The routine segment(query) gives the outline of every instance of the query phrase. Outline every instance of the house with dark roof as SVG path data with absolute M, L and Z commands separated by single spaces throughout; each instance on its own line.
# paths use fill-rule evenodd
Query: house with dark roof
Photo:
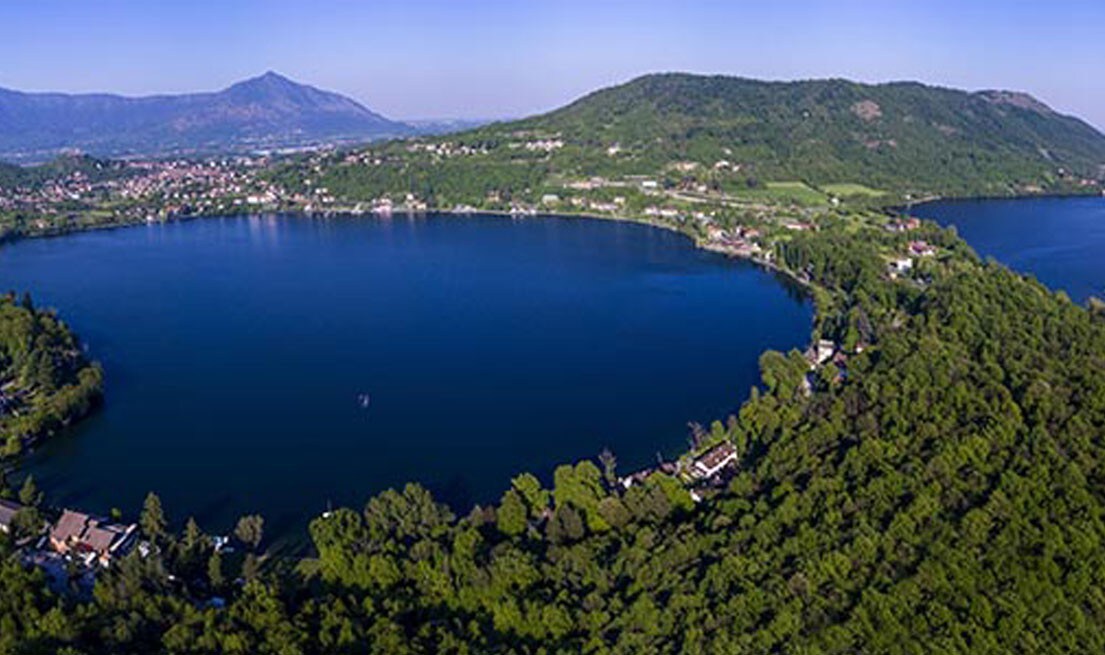
M 89 565 L 96 562 L 104 566 L 109 565 L 113 558 L 126 554 L 134 544 L 137 538 L 137 526 L 115 524 L 72 510 L 66 510 L 50 530 L 49 541 L 51 548 L 60 554 L 77 557 Z
M 0 499 L 0 532 L 7 533 L 11 532 L 12 523 L 16 514 L 24 508 L 17 503 L 11 501 Z

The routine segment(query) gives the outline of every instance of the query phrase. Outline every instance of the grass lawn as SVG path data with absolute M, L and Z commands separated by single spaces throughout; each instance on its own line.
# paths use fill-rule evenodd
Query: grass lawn
M 825 184 L 821 188 L 825 193 L 839 197 L 857 196 L 874 197 L 885 195 L 884 191 L 871 188 L 861 184 L 852 183 Z
M 749 200 L 767 202 L 789 201 L 802 205 L 824 205 L 828 202 L 825 195 L 800 181 L 780 181 L 778 182 L 767 182 L 763 188 L 751 189 L 742 189 L 736 193 L 737 197 Z

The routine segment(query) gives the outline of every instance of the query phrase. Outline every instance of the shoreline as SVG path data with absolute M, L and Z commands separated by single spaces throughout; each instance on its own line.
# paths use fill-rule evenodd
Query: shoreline
M 448 219 L 484 216 L 497 219 L 525 220 L 530 218 L 568 220 L 591 220 L 638 225 L 648 228 L 659 228 L 686 238 L 694 249 L 722 256 L 727 260 L 740 260 L 776 277 L 780 284 L 793 284 L 801 291 L 812 310 L 804 342 L 793 344 L 793 348 L 804 348 L 815 336 L 813 328 L 816 324 L 819 312 L 811 281 L 803 280 L 788 270 L 760 258 L 739 254 L 722 245 L 713 245 L 684 231 L 677 226 L 648 219 L 583 213 L 562 213 L 546 212 L 522 215 L 501 210 L 456 211 L 449 209 L 430 209 L 416 212 L 393 212 L 396 216 L 415 219 L 437 217 Z M 327 212 L 308 212 L 300 210 L 185 216 L 159 221 L 105 225 L 59 233 L 28 236 L 12 239 L 0 244 L 0 249 L 24 239 L 65 237 L 98 230 L 112 230 L 218 218 L 248 219 L 253 217 L 280 216 L 295 220 L 326 218 L 346 218 L 380 220 L 380 214 L 342 210 Z M 104 388 L 90 411 L 68 422 L 59 432 L 67 432 L 80 428 L 81 422 L 101 409 L 111 389 Z M 5 468 L 24 477 L 26 461 L 36 450 L 41 440 L 36 440 L 32 447 L 7 462 Z M 280 536 L 279 542 L 289 539 L 296 543 L 301 535 L 297 530 Z M 62 505 L 48 505 L 51 510 L 61 511 Z M 747 401 L 747 389 L 741 396 L 741 402 Z
M 659 228 L 688 238 L 695 248 L 733 260 L 740 260 L 779 277 L 779 282 L 793 283 L 805 294 L 813 309 L 810 328 L 807 334 L 807 344 L 816 341 L 818 334 L 816 326 L 824 308 L 820 307 L 817 301 L 820 296 L 816 291 L 819 287 L 814 281 L 799 277 L 797 273 L 759 256 L 739 253 L 728 247 L 692 234 L 676 225 L 644 217 L 606 215 L 584 212 L 543 212 L 523 213 L 489 209 L 429 208 L 415 211 L 394 211 L 389 216 L 410 219 L 438 217 L 451 219 L 483 216 L 519 220 L 532 218 L 570 220 L 574 219 L 636 224 L 651 228 Z M 344 207 L 323 211 L 306 211 L 301 208 L 175 216 L 162 220 L 99 225 L 56 233 L 23 235 L 0 241 L 0 249 L 23 239 L 64 237 L 97 230 L 110 230 L 216 218 L 246 219 L 269 216 L 280 216 L 292 219 L 317 219 L 322 218 L 379 220 L 387 215 L 369 211 L 357 211 Z M 1071 195 L 1043 196 L 945 198 L 932 198 L 923 202 L 954 201 L 1025 200 L 1048 198 L 1093 198 L 1097 195 L 1075 194 Z M 26 453 L 9 461 L 9 467 L 19 470 Z M 66 430 L 76 429 L 87 414 L 65 426 Z M 106 389 L 97 405 L 102 404 Z M 747 394 L 742 394 L 743 402 L 747 401 Z M 890 207 L 883 207 L 881 211 L 889 211 Z
M 830 288 L 820 286 L 816 281 L 801 278 L 789 269 L 754 255 L 741 254 L 723 245 L 693 235 L 675 225 L 656 222 L 652 219 L 582 213 L 554 212 L 541 212 L 522 215 L 501 210 L 480 210 L 429 209 L 421 211 L 406 211 L 392 212 L 394 217 L 411 220 L 439 217 L 445 219 L 485 216 L 491 218 L 506 218 L 521 220 L 531 218 L 568 220 L 577 219 L 627 223 L 664 229 L 689 238 L 695 248 L 732 259 L 745 261 L 766 272 L 779 276 L 779 281 L 796 282 L 812 305 L 813 311 L 806 344 L 815 343 L 818 337 L 817 323 L 823 311 L 833 311 L 834 303 Z M 117 229 L 214 218 L 248 219 L 270 217 L 286 217 L 290 219 L 319 218 L 380 220 L 381 214 L 340 209 L 329 211 L 307 211 L 294 209 L 256 212 L 224 213 L 182 216 L 160 221 L 150 221 L 98 226 L 56 234 L 21 237 L 28 238 L 71 236 L 80 232 L 98 229 Z M 268 553 L 277 557 L 311 557 L 313 553 L 307 534 L 299 524 L 286 524 L 284 528 L 271 537 Z M 823 296 L 817 292 L 818 288 L 829 292 L 826 308 L 820 307 L 817 300 Z M 745 389 L 738 393 L 741 407 L 749 401 L 749 390 Z M 19 471 L 26 454 L 13 459 L 10 463 Z M 79 428 L 81 420 L 75 420 L 68 429 Z M 677 457 L 693 452 L 683 447 Z M 452 507 L 459 516 L 465 508 Z M 51 510 L 60 510 L 61 506 L 48 505 Z M 761 379 L 755 386 L 763 388 Z M 19 238 L 9 241 L 14 244 Z
M 88 232 L 95 232 L 223 218 L 245 218 L 268 215 L 279 215 L 297 218 L 327 218 L 336 217 L 381 219 L 384 215 L 415 217 L 436 215 L 459 218 L 481 215 L 522 220 L 533 218 L 576 219 L 635 224 L 660 229 L 683 236 L 690 240 L 696 248 L 754 264 L 770 272 L 782 275 L 805 289 L 812 289 L 812 283 L 801 279 L 791 272 L 768 261 L 752 256 L 742 255 L 723 246 L 714 246 L 668 223 L 658 222 L 650 219 L 579 212 L 538 212 L 530 214 L 522 214 L 505 210 L 485 209 L 464 210 L 431 208 L 415 211 L 397 211 L 387 214 L 340 208 L 326 211 L 307 211 L 303 209 L 278 209 L 247 212 L 222 212 L 215 214 L 179 215 L 157 221 L 141 221 L 90 226 L 71 230 L 0 237 L 0 249 L 27 239 L 47 239 L 68 237 Z
M 412 217 L 438 215 L 450 217 L 466 217 L 483 215 L 521 220 L 534 218 L 577 219 L 636 224 L 668 231 L 685 237 L 691 241 L 696 248 L 755 264 L 770 272 L 780 274 L 806 289 L 811 289 L 811 282 L 799 278 L 789 271 L 763 259 L 739 254 L 723 246 L 714 246 L 670 224 L 642 218 L 614 216 L 582 212 L 538 212 L 530 214 L 521 214 L 504 210 L 482 209 L 471 210 L 441 209 L 432 208 L 418 211 L 396 211 L 390 214 Z M 67 237 L 85 233 L 223 218 L 245 218 L 268 215 L 280 215 L 298 218 L 322 218 L 339 217 L 380 219 L 384 214 L 341 208 L 327 211 L 308 211 L 301 209 L 276 209 L 263 211 L 175 216 L 162 220 L 96 225 L 73 230 L 17 235 L 0 238 L 0 249 L 27 239 L 47 239 Z
M 1074 193 L 1064 193 L 1060 192 L 1032 194 L 952 196 L 944 196 L 936 195 L 915 201 L 910 207 L 915 207 L 938 202 L 974 202 L 997 201 L 1010 201 L 1056 199 L 1066 199 L 1105 198 L 1105 188 L 1096 192 Z M 886 205 L 884 209 L 899 211 L 905 207 L 903 204 Z

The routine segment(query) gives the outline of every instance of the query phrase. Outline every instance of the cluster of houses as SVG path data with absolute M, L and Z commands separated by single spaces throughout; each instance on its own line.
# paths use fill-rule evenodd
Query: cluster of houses
M 428 203 L 411 193 L 407 193 L 402 201 L 396 202 L 388 197 L 377 198 L 367 203 L 358 203 L 352 210 L 352 214 L 362 214 L 366 212 L 383 217 L 388 217 L 396 213 L 425 213 L 429 207 Z M 312 204 L 307 204 L 304 209 L 309 212 L 320 210 Z
M 918 229 L 922 223 L 919 219 L 912 217 L 907 218 L 896 218 L 888 222 L 886 226 L 886 229 L 891 232 L 898 233 L 906 232 Z
M 461 143 L 445 142 L 415 142 L 407 145 L 406 150 L 411 153 L 423 152 L 445 158 L 480 155 L 489 153 L 486 147 L 477 147 Z M 379 158 L 373 158 L 370 163 L 376 165 L 383 163 Z
M 113 559 L 128 553 L 135 544 L 138 537 L 138 527 L 133 524 L 117 524 L 72 510 L 64 510 L 61 517 L 50 529 L 48 535 L 48 544 L 53 551 L 79 560 L 88 566 L 98 563 L 103 566 L 109 565 Z
M 555 137 L 554 139 L 541 139 L 527 142 L 522 144 L 525 150 L 532 152 L 542 152 L 549 153 L 564 147 L 564 141 Z M 509 147 L 517 147 L 514 143 Z
M 682 216 L 681 212 L 677 208 L 650 206 L 645 208 L 644 212 L 645 216 L 672 219 L 676 219 Z
M 915 265 L 915 257 L 933 257 L 937 252 L 935 247 L 922 240 L 911 240 L 907 247 L 907 255 L 894 257 L 888 263 L 888 273 L 891 279 L 896 279 L 900 276 L 907 276 L 912 272 Z M 913 217 L 898 217 L 888 221 L 884 228 L 893 233 L 904 233 L 916 230 L 921 227 L 920 219 Z
M 133 160 L 118 164 L 118 174 L 95 178 L 80 170 L 65 173 L 40 185 L 0 188 L 0 209 L 42 216 L 34 225 L 39 229 L 46 229 L 54 221 L 65 220 L 79 208 L 110 206 L 114 215 L 120 218 L 145 220 L 228 210 L 247 204 L 274 204 L 289 195 L 281 187 L 255 176 L 250 170 L 267 165 L 269 159 L 262 157 L 240 157 L 226 160 L 202 162 L 183 160 Z
M 625 197 L 621 196 L 617 196 L 610 202 L 591 200 L 575 197 L 571 198 L 571 205 L 591 211 L 610 213 L 616 213 L 624 208 L 626 201 Z
M 513 217 L 519 217 L 536 216 L 538 213 L 537 208 L 524 203 L 512 202 L 509 211 L 509 215 Z
M 80 512 L 66 509 L 57 521 L 48 527 L 45 535 L 38 541 L 38 551 L 48 550 L 59 556 L 70 558 L 89 567 L 110 565 L 113 560 L 127 554 L 135 545 L 138 539 L 138 527 L 133 524 L 120 524 Z M 24 510 L 23 506 L 13 501 L 0 499 L 0 532 L 9 534 L 13 532 L 17 515 Z
M 758 229 L 742 226 L 738 226 L 730 230 L 726 230 L 716 226 L 712 226 L 707 231 L 707 239 L 709 243 L 722 248 L 726 251 L 741 257 L 753 257 L 762 253 L 762 247 L 755 241 L 762 235 Z

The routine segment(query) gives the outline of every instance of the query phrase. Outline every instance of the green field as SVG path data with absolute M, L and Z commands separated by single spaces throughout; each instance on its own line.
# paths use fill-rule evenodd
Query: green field
M 765 183 L 767 197 L 779 200 L 788 200 L 807 205 L 817 205 L 826 203 L 825 195 L 801 181 L 780 181 Z
M 769 204 L 792 203 L 808 206 L 821 206 L 827 204 L 828 199 L 824 194 L 800 181 L 783 181 L 779 182 L 766 182 L 761 186 L 754 188 L 738 187 L 725 189 L 727 193 L 746 201 Z
M 861 184 L 851 183 L 839 183 L 833 184 L 822 185 L 821 189 L 824 193 L 839 197 L 857 196 L 874 197 L 885 195 L 885 191 L 871 188 Z

